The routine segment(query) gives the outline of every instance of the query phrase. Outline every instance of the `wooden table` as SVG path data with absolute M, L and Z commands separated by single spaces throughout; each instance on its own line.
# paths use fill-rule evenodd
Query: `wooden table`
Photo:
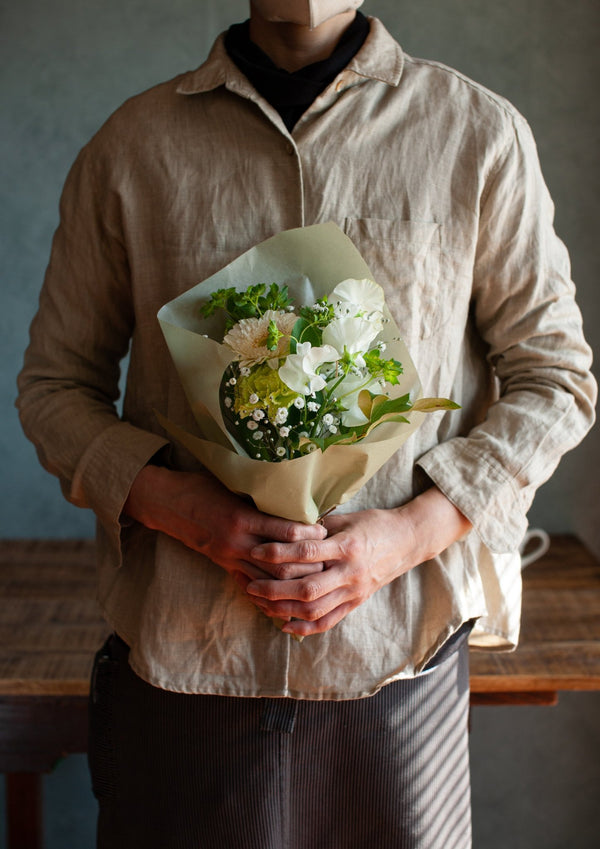
M 550 549 L 544 556 L 523 571 L 523 606 L 520 643 L 516 652 L 504 653 L 472 651 L 470 660 L 471 676 L 471 704 L 556 704 L 559 691 L 600 690 L 600 563 L 574 536 L 552 536 Z
M 94 546 L 92 541 L 0 541 L 0 771 L 7 774 L 8 849 L 40 849 L 42 842 L 41 774 L 50 771 L 57 760 L 68 754 L 86 751 L 88 682 L 94 653 L 108 632 L 95 603 Z M 549 553 L 525 570 L 522 637 L 518 651 L 509 654 L 471 652 L 471 704 L 555 704 L 561 690 L 600 690 L 600 564 L 571 536 L 553 537 Z

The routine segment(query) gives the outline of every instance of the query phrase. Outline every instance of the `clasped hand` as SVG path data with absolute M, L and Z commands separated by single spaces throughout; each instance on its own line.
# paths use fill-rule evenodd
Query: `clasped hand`
M 292 543 L 271 542 L 259 544 L 250 551 L 253 561 L 266 570 L 278 564 L 283 573 L 287 564 L 315 562 L 315 568 L 312 573 L 288 579 L 281 575 L 279 580 L 260 578 L 246 583 L 246 592 L 267 615 L 289 621 L 282 627 L 285 632 L 302 636 L 323 632 L 330 629 L 378 590 L 409 570 L 436 556 L 471 530 L 471 522 L 437 487 L 433 486 L 400 507 L 387 509 L 374 509 L 339 515 L 331 515 L 323 520 L 328 536 L 323 539 L 310 539 Z
M 435 486 L 398 508 L 368 510 L 326 517 L 321 524 L 307 525 L 264 514 L 247 501 L 230 492 L 211 475 L 173 471 L 149 465 L 142 469 L 135 480 L 123 509 L 125 514 L 149 527 L 170 535 L 206 557 L 231 574 L 254 604 L 268 616 L 286 621 L 283 631 L 301 636 L 327 631 L 379 589 L 410 569 L 442 551 L 471 528 L 470 523 Z
M 373 593 L 416 564 L 409 555 L 415 551 L 411 525 L 400 510 L 370 510 L 342 515 L 331 515 L 323 520 L 328 536 L 323 539 L 308 539 L 292 543 L 272 542 L 259 544 L 250 553 L 253 561 L 266 570 L 278 566 L 280 578 L 276 580 L 261 578 L 248 582 L 245 588 L 248 595 L 266 615 L 286 621 L 282 631 L 300 636 L 324 632 L 332 628 L 351 611 L 368 599 Z M 284 577 L 286 571 L 299 565 L 313 563 L 316 567 L 308 574 L 293 578 Z

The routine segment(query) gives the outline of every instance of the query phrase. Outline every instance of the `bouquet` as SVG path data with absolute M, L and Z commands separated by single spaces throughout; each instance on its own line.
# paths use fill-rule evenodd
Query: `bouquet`
M 159 413 L 160 423 L 231 490 L 251 496 L 261 511 L 312 524 L 319 516 L 352 497 L 415 430 L 425 413 L 458 408 L 450 399 L 420 398 L 420 384 L 413 364 L 385 302 L 384 294 L 351 241 L 332 223 L 286 231 L 251 249 L 213 276 L 164 306 L 157 315 L 198 426 L 198 434 L 188 433 Z
M 383 358 L 387 345 L 379 337 L 385 324 L 383 288 L 370 279 L 346 279 L 335 286 L 331 294 L 296 310 L 287 286 L 256 284 L 238 292 L 234 287 L 216 290 L 200 310 L 205 318 L 223 310 L 227 331 L 222 343 L 231 349 L 235 358 L 225 370 L 220 387 L 221 411 L 228 431 L 251 458 L 271 462 L 294 459 L 318 449 L 322 451 L 333 445 L 350 445 L 368 436 L 377 426 L 389 421 L 409 423 L 404 413 L 413 410 L 449 409 L 458 406 L 444 399 L 428 399 L 411 402 L 408 394 L 391 399 L 386 389 L 398 384 L 403 365 L 394 358 Z

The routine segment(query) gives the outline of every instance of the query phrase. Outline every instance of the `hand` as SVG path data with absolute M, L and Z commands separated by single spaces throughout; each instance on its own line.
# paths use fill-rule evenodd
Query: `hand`
M 123 509 L 124 513 L 148 527 L 165 533 L 179 540 L 191 549 L 200 552 L 232 575 L 244 589 L 250 581 L 257 579 L 292 579 L 315 573 L 324 566 L 313 557 L 307 562 L 296 558 L 290 561 L 274 563 L 258 563 L 251 555 L 251 550 L 261 543 L 275 541 L 293 546 L 305 541 L 312 556 L 311 541 L 323 539 L 328 531 L 320 525 L 308 525 L 267 515 L 256 509 L 252 503 L 231 492 L 212 475 L 172 471 L 161 467 L 148 465 L 141 470 L 133 484 Z
M 246 591 L 267 615 L 288 621 L 282 630 L 301 636 L 327 631 L 379 589 L 415 566 L 438 554 L 470 529 L 470 522 L 434 487 L 401 508 L 382 510 L 371 510 L 325 518 L 324 523 L 328 531 L 327 539 L 295 542 L 290 544 L 273 542 L 260 545 L 250 553 L 255 561 L 267 572 L 267 565 L 297 559 L 305 563 L 312 558 L 319 564 L 325 562 L 325 569 L 297 579 L 277 581 L 261 578 L 248 583 Z

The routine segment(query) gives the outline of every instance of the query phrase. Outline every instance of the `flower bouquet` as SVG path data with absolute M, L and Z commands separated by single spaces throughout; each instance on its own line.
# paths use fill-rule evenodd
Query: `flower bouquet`
M 422 399 L 416 371 L 385 302 L 384 294 L 350 240 L 332 223 L 286 231 L 251 249 L 219 272 L 163 307 L 157 315 L 198 426 L 199 435 L 189 434 L 160 414 L 160 423 L 231 490 L 251 496 L 257 507 L 265 512 L 308 523 L 352 497 L 412 433 L 427 412 L 458 408 L 448 399 Z

